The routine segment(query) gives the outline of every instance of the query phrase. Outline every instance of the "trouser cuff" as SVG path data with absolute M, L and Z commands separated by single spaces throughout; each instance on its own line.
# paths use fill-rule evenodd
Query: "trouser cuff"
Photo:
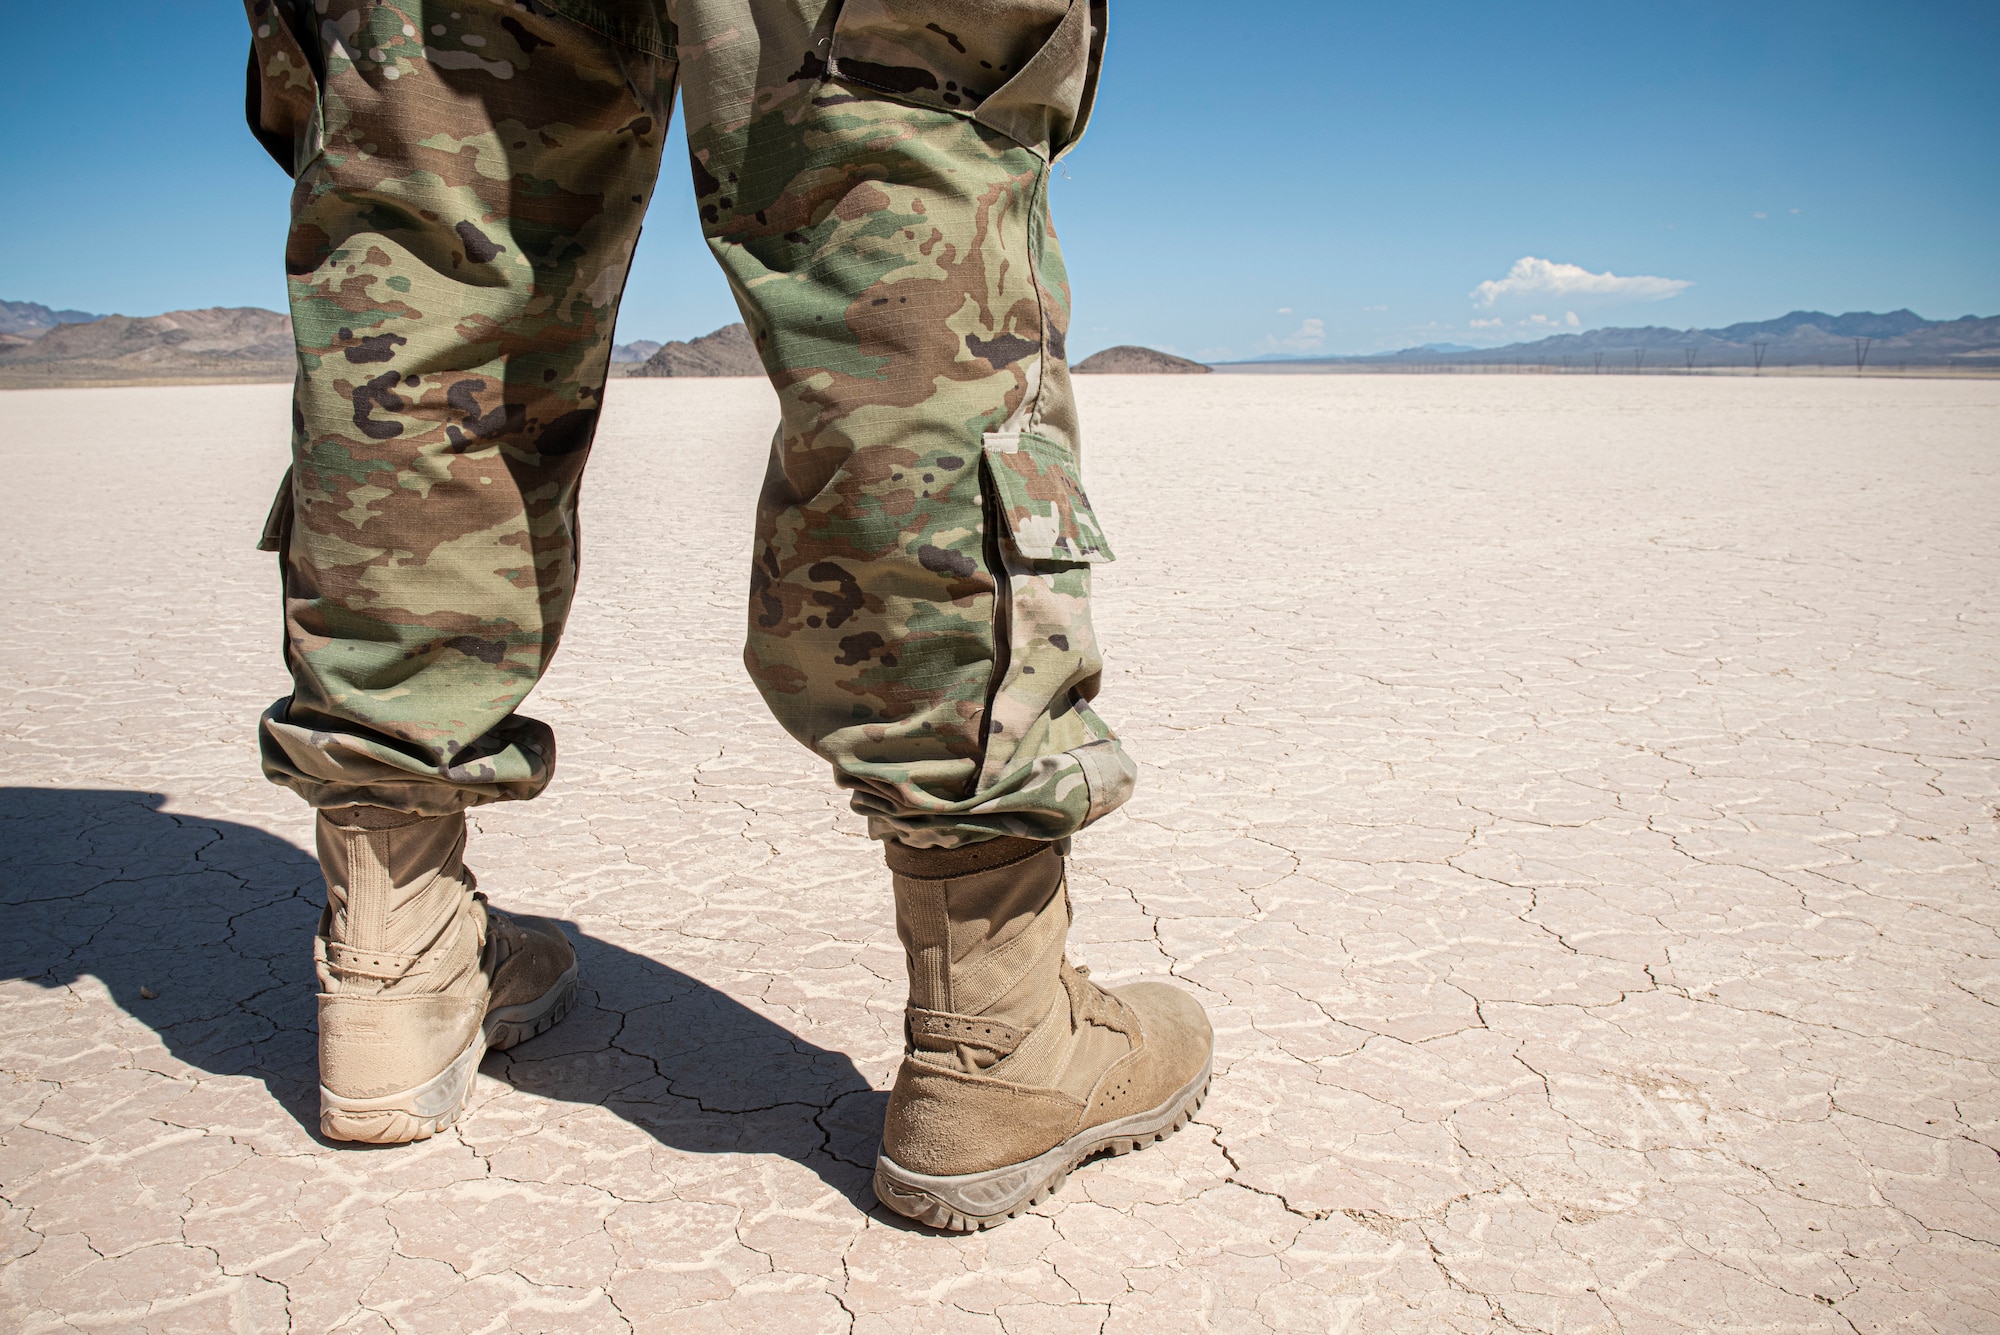
M 318 814 L 338 828 L 373 831 L 400 829 L 426 821 L 449 818 L 369 805 L 346 805 L 336 807 L 320 808 Z
M 953 879 L 996 869 L 1026 860 L 1054 846 L 1060 854 L 1067 854 L 1068 839 L 1051 842 L 1001 835 L 993 839 L 952 848 L 913 848 L 894 841 L 885 841 L 885 859 L 894 874 L 918 879 L 933 880 Z

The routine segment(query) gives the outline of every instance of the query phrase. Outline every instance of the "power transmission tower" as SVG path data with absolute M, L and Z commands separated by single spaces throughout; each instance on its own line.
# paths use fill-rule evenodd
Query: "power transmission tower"
M 1854 337 L 1857 376 L 1863 373 L 1866 364 L 1869 348 L 1872 343 L 1872 339 L 1863 337 Z
M 1692 348 L 1685 349 L 1686 374 L 1691 374 L 1695 366 L 1697 355 L 1697 351 Z
M 1642 375 L 1645 359 L 1645 349 L 1638 349 L 1634 351 L 1635 363 L 1635 372 Z
M 1593 352 L 1594 362 L 1594 374 L 1601 372 L 1604 356 L 1602 351 Z
M 1761 375 L 1761 368 L 1764 363 L 1768 342 L 1753 342 L 1754 374 Z

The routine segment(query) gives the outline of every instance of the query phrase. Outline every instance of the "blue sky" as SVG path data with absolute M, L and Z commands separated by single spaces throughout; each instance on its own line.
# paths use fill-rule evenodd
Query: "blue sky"
M 1678 3 L 1362 5 L 1292 0 L 1237 6 L 1181 0 L 1114 0 L 1109 66 L 1090 137 L 1068 160 L 1054 198 L 1078 299 L 1072 352 L 1132 341 L 1215 359 L 1281 351 L 1363 352 L 1433 341 L 1493 344 L 1576 324 L 1711 326 L 1790 311 L 1911 308 L 1932 319 L 2000 310 L 2000 7 L 1988 3 Z M 279 305 L 286 182 L 242 129 L 243 19 L 228 0 L 10 6 L 0 72 L 0 166 L 10 187 L 0 218 L 0 297 L 128 315 L 201 305 Z M 737 317 L 696 231 L 681 145 L 675 141 L 632 276 L 619 337 L 693 337 Z

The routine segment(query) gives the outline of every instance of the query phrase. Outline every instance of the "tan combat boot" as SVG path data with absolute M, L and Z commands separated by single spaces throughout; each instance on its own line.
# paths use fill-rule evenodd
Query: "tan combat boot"
M 919 850 L 888 843 L 899 934 L 905 946 L 910 983 L 905 1058 L 891 1094 L 874 1181 L 876 1195 L 889 1208 L 937 1228 L 963 1231 L 994 1226 L 1051 1194 L 1080 1162 L 1096 1153 L 1138 1150 L 1183 1126 L 1201 1104 L 1210 1078 L 1213 1033 L 1195 999 L 1173 986 L 1142 982 L 1107 992 L 1064 960 L 1070 916 L 1062 853 L 1052 844 L 1003 838 L 954 850 Z
M 575 952 L 559 927 L 542 919 L 508 917 L 488 905 L 462 860 L 467 830 L 463 814 L 431 818 L 358 805 L 320 812 L 316 842 L 329 893 L 315 945 L 319 995 L 319 1056 L 322 1133 L 330 1139 L 394 1144 L 426 1138 L 451 1124 L 465 1105 L 484 1051 L 508 1047 L 542 1032 L 562 1018 L 576 994 Z

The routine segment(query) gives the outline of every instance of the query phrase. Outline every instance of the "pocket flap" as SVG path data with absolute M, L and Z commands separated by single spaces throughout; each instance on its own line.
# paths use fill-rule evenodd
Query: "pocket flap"
M 996 494 L 997 506 L 1015 548 L 1027 560 L 1061 562 L 1107 562 L 1115 559 L 1079 481 L 1077 462 L 1070 450 L 1062 444 L 1032 433 L 990 433 L 982 439 L 989 475 Z
M 831 74 L 911 103 L 968 116 L 1002 132 L 1042 156 L 1056 156 L 1080 137 L 1094 98 L 1104 39 L 1105 0 L 844 0 L 832 35 Z

